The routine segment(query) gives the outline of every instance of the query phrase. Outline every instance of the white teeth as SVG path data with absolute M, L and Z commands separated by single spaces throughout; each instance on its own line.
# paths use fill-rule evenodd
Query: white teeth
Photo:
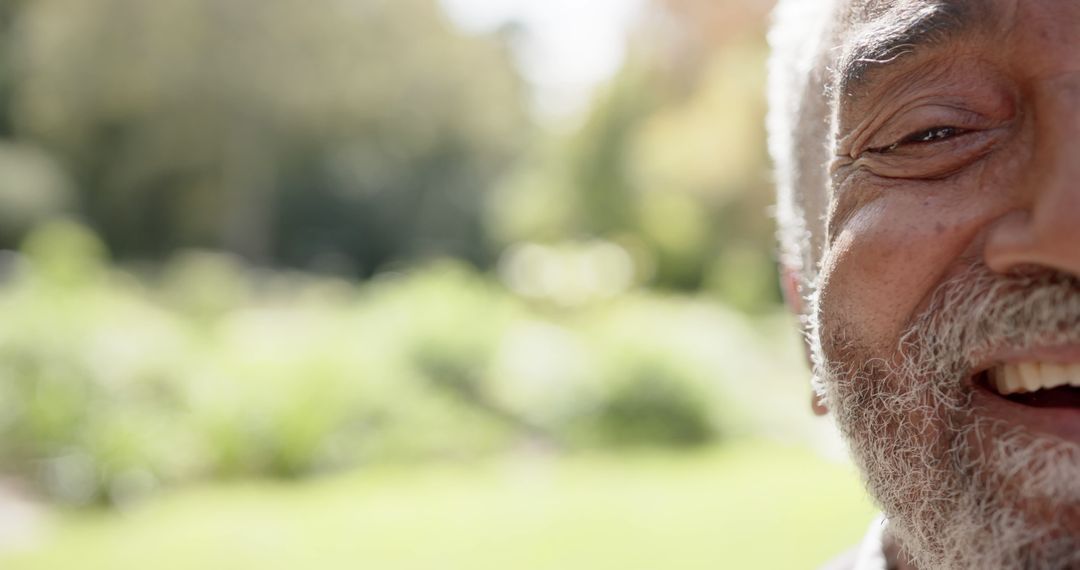
M 1041 375 L 1037 363 L 1021 363 L 1019 366 L 1019 374 L 1021 382 L 1021 386 L 1028 392 L 1034 392 L 1040 388 Z
M 1028 362 L 1024 363 L 1002 365 L 992 371 L 991 376 L 993 387 L 1000 393 L 1005 395 L 1028 392 L 1065 386 L 1080 386 L 1080 364 L 1065 365 L 1061 364 Z
M 997 380 L 996 387 L 1001 394 L 1009 394 L 1016 393 L 1020 389 L 1019 378 L 1019 372 L 1017 366 L 1008 365 L 997 368 L 995 376 Z
M 1070 380 L 1067 375 L 1066 367 L 1062 365 L 1048 363 L 1044 363 L 1039 365 L 1043 379 L 1043 383 L 1048 385 L 1059 386 L 1070 385 Z

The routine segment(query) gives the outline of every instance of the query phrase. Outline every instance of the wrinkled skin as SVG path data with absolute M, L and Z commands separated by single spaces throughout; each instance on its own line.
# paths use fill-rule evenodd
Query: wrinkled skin
M 902 46 L 849 77 L 841 56 L 835 90 L 826 238 L 812 310 L 816 370 L 826 390 L 827 401 L 867 478 L 869 487 L 891 519 L 902 551 L 895 562 L 916 567 L 985 568 L 989 565 L 1030 568 L 1080 567 L 1080 409 L 1052 413 L 1019 407 L 977 386 L 979 373 L 1002 363 L 1029 361 L 1080 364 L 1080 3 L 1073 0 L 984 0 L 980 2 L 935 2 L 955 6 L 947 30 L 916 46 Z M 837 44 L 849 47 L 933 4 L 930 0 L 851 3 L 840 8 Z

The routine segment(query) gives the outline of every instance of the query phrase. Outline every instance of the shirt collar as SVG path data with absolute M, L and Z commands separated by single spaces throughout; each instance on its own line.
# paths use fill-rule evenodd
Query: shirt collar
M 876 518 L 871 524 L 863 540 L 858 548 L 854 565 L 852 570 L 887 570 L 888 567 L 884 551 L 884 533 L 887 521 L 883 515 Z

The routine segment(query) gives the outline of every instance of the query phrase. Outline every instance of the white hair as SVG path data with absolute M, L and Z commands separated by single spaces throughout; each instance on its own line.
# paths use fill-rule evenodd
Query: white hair
M 809 312 L 803 320 L 814 358 L 815 388 L 826 400 L 864 476 L 867 487 L 890 520 L 890 533 L 903 546 L 903 555 L 920 568 L 971 570 L 987 568 L 1021 568 L 1039 570 L 1080 567 L 1080 445 L 992 420 L 979 412 L 967 376 L 987 355 L 1003 348 L 1015 350 L 1080 343 L 1080 278 L 1052 271 L 1001 276 L 980 263 L 936 288 L 929 308 L 918 316 L 891 352 L 870 346 L 849 314 L 831 313 L 823 320 L 821 301 L 815 292 L 826 235 L 824 220 L 829 200 L 828 164 L 835 135 L 833 62 L 840 56 L 853 57 L 838 46 L 835 26 L 848 24 L 837 9 L 848 0 L 779 0 L 769 38 L 771 46 L 768 131 L 778 193 L 777 215 L 783 264 L 800 274 Z M 898 9 L 936 10 L 916 3 Z
M 1080 279 L 1053 271 L 1000 276 L 980 262 L 938 287 L 928 307 L 902 336 L 895 359 L 866 346 L 852 322 L 833 323 L 828 333 L 815 337 L 817 374 L 823 378 L 831 410 L 865 478 L 867 487 L 890 520 L 890 531 L 918 568 L 969 570 L 1007 568 L 1045 570 L 1080 568 L 1080 446 L 1056 437 L 1038 434 L 981 414 L 966 379 L 971 370 L 999 350 L 1028 350 L 1037 346 L 1059 346 L 1080 342 Z M 1047 508 L 1053 509 L 1047 519 L 1039 515 Z
M 823 219 L 828 198 L 826 173 L 831 134 L 830 107 L 827 95 L 827 69 L 837 0 L 780 0 L 773 14 L 773 24 L 768 37 L 772 53 L 769 65 L 769 112 L 767 120 L 770 153 L 774 164 L 774 174 L 778 197 L 776 212 L 781 261 L 786 268 L 798 272 L 801 277 L 804 296 L 815 277 L 824 235 Z

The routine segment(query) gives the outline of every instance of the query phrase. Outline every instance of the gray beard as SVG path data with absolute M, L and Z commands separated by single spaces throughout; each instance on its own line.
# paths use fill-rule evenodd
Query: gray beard
M 911 562 L 922 570 L 1010 568 L 1037 569 L 1080 568 L 1080 447 L 1058 438 L 1032 433 L 976 414 L 970 387 L 965 384 L 972 367 L 997 349 L 1080 343 L 1080 279 L 1051 272 L 1001 276 L 978 264 L 936 290 L 931 306 L 904 333 L 894 355 L 875 354 L 859 342 L 857 332 L 849 323 L 824 321 L 815 309 L 810 339 L 814 349 L 816 382 L 865 478 L 866 486 L 890 520 L 890 530 Z

